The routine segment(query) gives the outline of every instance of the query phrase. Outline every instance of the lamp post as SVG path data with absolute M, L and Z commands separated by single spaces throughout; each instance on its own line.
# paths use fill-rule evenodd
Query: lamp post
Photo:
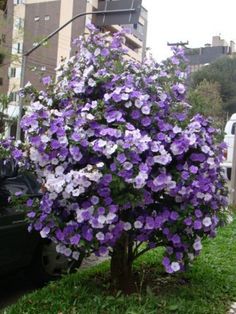
M 24 86 L 24 83 L 27 57 L 51 38 L 68 25 L 78 18 L 88 15 L 104 15 L 122 14 L 120 15 L 129 13 L 129 15 L 134 14 L 135 13 L 140 10 L 141 10 L 141 1 L 139 0 L 132 0 L 131 7 L 129 8 L 106 10 L 100 10 L 89 12 L 84 12 L 76 15 L 60 27 L 58 28 L 40 41 L 40 42 L 31 49 L 26 52 L 22 54 L 22 65 L 20 82 L 20 86 L 21 90 Z M 21 129 L 20 124 L 22 116 L 23 108 L 23 101 L 22 97 L 20 97 L 19 104 L 19 110 L 17 122 L 16 139 L 16 140 L 20 140 L 21 136 Z M 122 19 L 123 24 L 127 24 L 129 24 L 131 20 L 129 16 L 127 21 L 124 23 Z M 136 18 L 137 20 L 139 15 L 136 14 Z M 122 6 L 125 1 L 123 0 L 123 3 L 121 0 Z M 133 20 L 132 23 L 136 23 Z

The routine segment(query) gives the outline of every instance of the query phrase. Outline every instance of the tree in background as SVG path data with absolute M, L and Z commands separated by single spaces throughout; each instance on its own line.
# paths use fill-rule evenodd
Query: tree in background
M 232 114 L 236 112 L 236 57 L 223 57 L 213 63 L 202 68 L 198 71 L 192 74 L 191 81 L 190 85 L 192 89 L 196 89 L 202 81 L 206 80 L 212 83 L 217 82 L 219 85 L 220 97 L 222 98 L 223 104 L 222 108 L 224 112 Z
M 43 77 L 45 91 L 36 91 L 29 84 L 23 92 L 31 97 L 30 111 L 22 120 L 22 128 L 26 132 L 30 147 L 30 160 L 46 190 L 39 205 L 33 207 L 33 201 L 28 201 L 29 211 L 28 216 L 31 221 L 30 228 L 39 232 L 43 238 L 48 238 L 57 243 L 57 250 L 70 258 L 78 259 L 80 254 L 111 255 L 111 276 L 113 284 L 126 293 L 131 292 L 134 285 L 132 270 L 133 263 L 139 256 L 156 247 L 163 246 L 167 250 L 163 259 L 163 265 L 168 273 L 174 273 L 185 269 L 188 262 L 198 255 L 202 247 L 201 240 L 208 236 L 215 236 L 222 209 L 227 203 L 223 175 L 220 167 L 223 145 L 218 145 L 215 140 L 216 129 L 212 127 L 210 121 L 197 114 L 192 119 L 189 114 L 189 107 L 185 101 L 185 88 L 183 81 L 185 67 L 183 49 L 174 49 L 174 56 L 161 65 L 150 59 L 141 64 L 126 57 L 126 52 L 123 47 L 124 33 L 102 34 L 90 24 L 91 34 L 85 39 L 81 38 L 76 41 L 79 53 L 64 63 L 58 71 L 55 82 L 51 77 Z
M 0 10 L 5 11 L 7 6 L 7 0 L 0 0 Z
M 223 102 L 220 93 L 220 84 L 217 82 L 210 82 L 205 79 L 199 83 L 195 89 L 190 89 L 188 96 L 188 100 L 192 107 L 191 112 L 193 115 L 198 113 L 202 114 L 207 117 L 213 117 L 215 126 L 222 129 L 225 124 L 226 118 L 226 114 L 223 108 Z

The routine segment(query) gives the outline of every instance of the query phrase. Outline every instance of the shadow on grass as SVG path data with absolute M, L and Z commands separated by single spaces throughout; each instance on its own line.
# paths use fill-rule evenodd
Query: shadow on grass
M 15 305 L 6 310 L 5 314 L 26 314 L 56 313 L 71 314 L 75 313 L 108 314 L 116 313 L 161 314 L 173 313 L 182 314 L 225 314 L 230 304 L 236 297 L 236 222 L 220 230 L 219 235 L 216 239 L 205 241 L 203 251 L 186 273 L 178 274 L 171 276 L 165 274 L 160 266 L 163 253 L 161 248 L 148 253 L 135 263 L 134 270 L 137 280 L 137 292 L 131 296 L 125 297 L 119 291 L 111 294 L 109 268 L 109 262 L 105 262 L 92 268 L 83 270 L 73 275 L 67 276 L 60 281 L 51 284 L 39 291 L 24 297 Z

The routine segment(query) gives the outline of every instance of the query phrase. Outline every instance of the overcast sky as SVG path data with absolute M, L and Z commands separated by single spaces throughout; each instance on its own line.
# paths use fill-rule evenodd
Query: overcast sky
M 148 39 L 147 46 L 150 47 L 155 58 L 159 61 L 166 58 L 170 55 L 170 49 L 167 45 L 167 42 L 184 42 L 189 41 L 189 47 L 201 47 L 212 41 L 212 36 L 219 35 L 228 42 L 232 40 L 236 42 L 236 0 L 200 0 L 196 1 L 186 0 L 143 0 L 142 2 L 144 7 L 148 10 Z

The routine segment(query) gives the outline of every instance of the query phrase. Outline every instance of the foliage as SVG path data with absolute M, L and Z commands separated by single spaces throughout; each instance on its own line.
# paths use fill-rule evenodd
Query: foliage
M 189 106 L 185 101 L 185 88 L 183 84 L 185 76 L 185 60 L 182 49 L 174 49 L 174 56 L 161 65 L 150 59 L 141 64 L 125 58 L 125 51 L 122 47 L 124 32 L 113 34 L 101 34 L 90 24 L 91 35 L 85 40 L 81 38 L 76 41 L 79 53 L 66 62 L 60 67 L 55 83 L 49 76 L 42 79 L 47 91 L 35 92 L 29 85 L 23 93 L 30 95 L 32 100 L 30 111 L 22 120 L 22 128 L 26 132 L 30 145 L 30 159 L 47 190 L 42 199 L 40 208 L 30 213 L 32 220 L 31 227 L 57 243 L 57 250 L 70 258 L 78 258 L 81 252 L 88 254 L 94 252 L 99 255 L 113 254 L 120 238 L 128 245 L 123 247 L 128 255 L 127 262 L 132 263 L 141 254 L 159 245 L 163 245 L 167 250 L 162 262 L 167 272 L 171 273 L 183 270 L 190 259 L 199 254 L 202 247 L 200 240 L 206 236 L 215 236 L 218 223 L 217 213 L 221 207 L 227 204 L 226 191 L 220 167 L 223 145 L 218 145 L 214 137 L 217 132 L 211 125 L 210 121 L 197 114 L 191 120 L 188 114 Z M 144 249 L 140 252 L 137 248 L 144 243 Z
M 0 94 L 0 139 L 3 135 L 4 137 L 5 129 L 5 119 L 7 118 L 6 111 L 10 103 L 10 97 L 8 95 L 4 94 Z
M 0 10 L 4 11 L 6 8 L 7 4 L 7 0 L 0 0 Z
M 223 108 L 225 112 L 233 113 L 235 112 L 236 98 L 236 57 L 224 57 L 219 59 L 213 63 L 202 68 L 198 71 L 193 73 L 191 80 L 191 87 L 196 88 L 204 79 L 210 82 L 217 82 L 220 86 L 220 95 L 223 101 Z
M 75 274 L 67 276 L 57 283 L 53 283 L 42 289 L 24 296 L 15 304 L 5 310 L 5 314 L 37 314 L 46 313 L 55 314 L 62 313 L 67 314 L 78 313 L 82 314 L 93 313 L 113 313 L 168 314 L 172 313 L 179 314 L 225 314 L 229 309 L 231 304 L 236 298 L 236 283 L 235 279 L 236 275 L 236 219 L 233 223 L 225 228 L 220 229 L 217 238 L 211 241 L 205 241 L 202 253 L 196 260 L 193 266 L 184 274 L 178 274 L 178 276 L 166 276 L 159 268 L 162 253 L 160 248 L 147 253 L 141 259 L 137 261 L 136 271 L 143 273 L 144 277 L 137 287 L 137 293 L 131 296 L 125 297 L 119 294 L 110 295 L 105 290 L 109 289 L 108 272 L 108 263 L 104 263 L 86 270 L 82 270 Z
M 195 89 L 190 89 L 188 96 L 188 100 L 192 106 L 191 111 L 193 115 L 199 113 L 205 116 L 209 116 L 213 117 L 214 122 L 215 126 L 222 128 L 225 124 L 225 114 L 223 108 L 223 102 L 220 95 L 220 86 L 218 82 L 210 82 L 205 79 L 200 82 Z

